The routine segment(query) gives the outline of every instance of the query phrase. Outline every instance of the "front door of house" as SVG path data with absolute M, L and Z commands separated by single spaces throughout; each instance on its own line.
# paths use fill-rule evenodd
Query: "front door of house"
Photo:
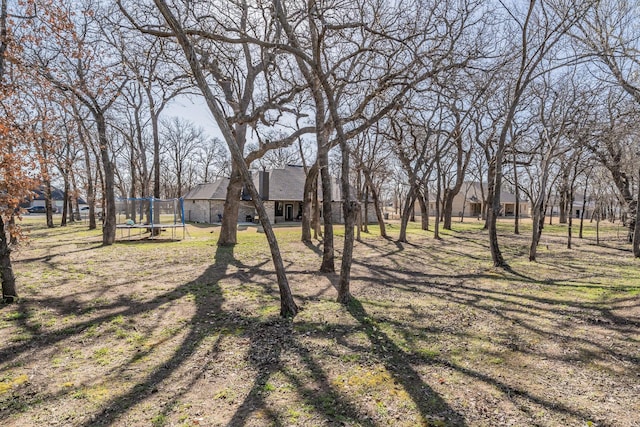
M 286 204 L 285 207 L 285 221 L 293 221 L 293 205 L 291 204 Z

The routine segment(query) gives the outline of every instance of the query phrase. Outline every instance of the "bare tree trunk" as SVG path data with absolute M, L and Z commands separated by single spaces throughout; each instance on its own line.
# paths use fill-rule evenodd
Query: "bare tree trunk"
M 367 184 L 370 189 L 376 215 L 380 230 L 380 234 L 382 238 L 387 238 L 386 227 L 383 214 L 382 207 L 380 203 L 378 192 L 374 186 L 371 176 L 369 171 L 364 170 L 365 180 Z
M 428 230 L 429 224 L 429 215 L 428 206 L 422 194 L 419 194 L 417 198 L 420 206 L 421 214 L 421 226 L 422 230 Z
M 633 218 L 634 223 L 633 244 L 633 253 L 635 258 L 640 258 L 640 179 L 637 184 L 637 195 L 634 213 L 635 215 L 634 220 Z M 640 176 L 640 170 L 639 172 L 639 178 Z
M 596 245 L 600 245 L 600 236 L 599 229 L 601 213 L 599 212 L 598 211 L 596 218 Z M 600 211 L 600 208 L 599 209 Z
M 568 225 L 567 230 L 567 247 L 568 249 L 572 249 L 572 228 L 573 220 L 572 209 L 571 209 L 568 216 L 567 221 Z M 573 190 L 572 192 L 571 190 L 569 200 L 570 198 L 570 206 L 573 206 L 573 201 L 574 203 L 573 196 Z
M 313 189 L 312 212 L 312 225 L 314 233 L 313 238 L 317 240 L 323 238 L 322 228 L 320 216 L 320 204 L 318 194 L 318 178 L 317 176 L 313 183 Z
M 369 186 L 365 184 L 364 205 L 364 215 L 360 216 L 363 229 L 362 231 L 366 233 L 369 233 L 368 225 L 369 221 L 368 219 L 369 217 L 369 197 L 370 191 Z M 364 217 L 364 220 L 361 219 Z
M 483 229 L 488 230 L 489 226 L 490 219 L 492 207 L 492 202 L 494 195 L 495 181 L 495 169 L 493 166 L 493 162 L 489 162 L 489 166 L 487 170 L 487 191 L 486 198 L 483 199 L 483 204 L 482 208 L 483 212 L 483 218 L 485 222 Z
M 544 220 L 543 210 L 544 208 L 542 201 L 541 202 L 542 195 L 540 195 L 534 206 L 533 210 L 532 227 L 532 237 L 530 245 L 529 254 L 529 261 L 536 261 L 537 249 L 539 241 L 541 234 L 541 227 L 543 226 Z
M 519 235 L 520 233 L 519 229 L 520 215 L 520 191 L 518 181 L 517 163 L 516 158 L 515 150 L 514 148 L 513 158 L 514 178 L 515 200 L 515 207 L 514 230 L 514 234 Z
M 220 246 L 231 246 L 237 244 L 237 227 L 239 207 L 243 185 L 242 178 L 237 164 L 234 162 L 232 165 L 231 177 L 227 189 L 222 217 L 220 233 L 217 244 Z
M 507 266 L 499 247 L 497 231 L 497 221 L 501 208 L 501 202 L 500 197 L 502 181 L 502 164 L 504 148 L 504 141 L 501 137 L 501 143 L 496 152 L 494 168 L 494 177 L 493 182 L 489 184 L 491 188 L 490 192 L 491 196 L 487 222 L 488 227 L 490 248 L 494 267 L 503 267 Z M 506 125 L 504 131 L 506 133 L 507 127 Z
M 458 122 L 456 131 L 455 144 L 457 147 L 456 174 L 456 179 L 453 188 L 446 188 L 444 193 L 443 204 L 443 228 L 450 231 L 452 226 L 453 205 L 453 201 L 455 197 L 460 191 L 464 182 L 466 172 L 471 156 L 471 150 L 465 153 L 462 143 L 462 133 L 459 128 L 459 124 Z
M 568 207 L 569 197 L 568 180 L 570 179 L 569 175 L 570 171 L 568 170 L 563 171 L 562 182 L 560 187 L 559 208 L 559 224 L 563 224 L 567 223 L 567 210 L 569 210 L 569 215 L 572 210 Z
M 68 208 L 69 204 L 68 201 L 70 196 L 69 191 L 68 170 L 64 170 L 63 173 L 64 188 L 63 193 L 63 201 L 61 221 L 61 227 L 65 227 L 67 224 L 68 212 Z
M 314 197 L 313 191 L 316 191 L 316 199 L 317 197 L 317 189 L 316 185 L 318 174 L 318 167 L 316 162 L 307 172 L 304 186 L 303 201 L 303 205 L 301 223 L 302 232 L 301 239 L 302 242 L 311 242 L 312 238 L 311 239 L 312 213 L 312 208 Z
M 587 194 L 588 180 L 588 176 L 585 182 L 585 187 L 583 193 L 583 201 L 581 213 L 580 217 L 579 238 L 582 239 L 583 237 L 583 229 L 585 213 L 586 208 L 587 204 Z
M 114 172 L 108 149 L 108 145 L 106 125 L 104 115 L 97 111 L 94 115 L 97 126 L 100 151 L 103 165 L 104 175 L 104 199 L 106 210 L 104 213 L 103 238 L 103 245 L 110 245 L 115 242 L 116 232 L 116 216 Z
M 415 222 L 415 198 L 411 205 L 410 214 L 410 220 L 411 222 Z
M 450 189 L 448 188 L 444 190 L 443 201 L 443 208 L 442 212 L 443 220 L 443 229 L 451 230 L 452 223 L 453 207 L 453 200 L 456 194 Z
M 440 220 L 440 208 L 441 186 L 441 180 L 439 159 L 438 158 L 437 169 L 436 195 L 435 206 L 436 210 L 435 211 L 434 237 L 434 239 L 440 240 L 439 230 Z
M 153 0 L 174 34 L 185 55 L 197 84 L 204 96 L 208 106 L 216 121 L 227 143 L 233 160 L 236 164 L 257 210 L 270 248 L 279 287 L 281 307 L 280 314 L 284 317 L 292 317 L 296 315 L 298 310 L 290 290 L 279 248 L 264 205 L 252 180 L 248 167 L 244 161 L 243 154 L 234 137 L 233 132 L 228 123 L 225 116 L 209 86 L 208 82 L 203 72 L 194 49 L 179 23 L 168 7 L 164 0 Z
M 407 198 L 403 206 L 401 217 L 400 231 L 399 233 L 398 242 L 407 242 L 407 228 L 413 207 L 416 195 L 415 194 L 415 189 L 411 188 L 407 194 Z
M 78 136 L 84 152 L 84 159 L 87 182 L 87 202 L 89 205 L 89 230 L 93 230 L 96 229 L 95 211 L 95 193 L 92 173 L 91 156 L 91 152 L 89 149 L 85 136 L 84 130 L 76 104 L 74 102 L 73 107 L 74 113 L 77 118 Z
M 65 202 L 68 206 L 67 214 L 68 218 L 68 223 L 69 223 L 73 224 L 75 221 L 74 217 L 73 204 L 73 193 L 71 188 L 70 186 L 69 191 Z
M 13 273 L 10 255 L 11 254 L 11 250 L 8 239 L 8 234 L 2 216 L 0 216 L 0 279 L 2 283 L 2 296 L 3 302 L 10 303 L 14 302 L 17 298 L 17 292 L 16 288 L 15 277 Z
M 13 233 L 9 233 L 9 241 L 10 247 L 13 246 L 17 245 L 19 242 L 18 237 L 17 235 Z M 9 230 L 13 230 L 16 226 L 15 215 L 11 215 L 9 219 L 8 226 L 9 224 Z
M 153 147 L 153 168 L 154 174 L 153 197 L 155 199 L 161 199 L 161 178 L 160 155 L 160 141 L 159 130 L 158 115 L 155 109 L 155 102 L 152 96 L 148 93 L 152 129 Z M 153 234 L 156 235 L 160 233 L 160 229 L 153 228 Z M 147 216 L 148 222 L 151 222 L 151 212 L 150 210 Z M 153 222 L 159 222 L 159 217 L 153 218 Z M 151 210 L 151 202 L 149 206 Z M 154 211 L 154 216 L 157 214 Z
M 320 272 L 335 272 L 334 255 L 334 239 L 333 230 L 332 207 L 331 196 L 332 192 L 331 185 L 331 177 L 328 168 L 328 152 L 325 146 L 318 154 L 318 160 L 320 171 L 322 190 L 322 207 L 324 224 L 323 257 Z
M 337 301 L 343 304 L 347 304 L 351 300 L 350 287 L 350 271 L 353 258 L 354 236 L 354 231 L 355 227 L 354 220 L 359 210 L 359 205 L 357 201 L 343 201 L 343 210 L 345 218 L 345 242 L 343 248 L 341 267 L 340 280 L 338 288 L 338 294 Z M 348 185 L 348 178 L 346 178 L 347 182 L 346 185 Z
M 72 214 L 71 219 L 74 220 L 81 221 L 80 209 L 79 194 L 77 183 L 76 175 L 71 168 L 70 181 L 71 179 L 72 199 L 71 207 L 70 207 Z M 75 212 L 74 210 L 75 207 Z
M 131 148 L 130 166 L 131 182 L 129 195 L 130 201 L 130 210 L 129 212 L 130 218 L 135 224 L 137 221 L 136 203 L 134 200 L 136 197 L 136 182 L 137 178 L 135 161 L 134 156 L 135 151 L 133 141 L 131 143 L 130 150 Z
M 358 209 L 356 216 L 356 239 L 359 243 L 361 241 L 362 221 L 362 209 Z M 357 200 L 359 201 L 363 199 L 362 194 L 362 174 L 361 170 L 358 170 L 357 175 L 356 183 L 357 195 Z M 346 219 L 345 222 L 346 224 Z
M 47 227 L 50 228 L 54 228 L 53 217 L 53 211 L 52 194 L 51 183 L 48 178 L 44 178 L 43 181 L 45 201 L 45 211 Z

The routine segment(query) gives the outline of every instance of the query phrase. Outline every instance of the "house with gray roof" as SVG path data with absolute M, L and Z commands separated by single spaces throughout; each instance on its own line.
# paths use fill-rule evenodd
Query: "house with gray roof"
M 26 208 L 40 206 L 44 207 L 46 202 L 46 190 L 44 185 L 40 185 L 39 187 L 31 190 L 33 195 L 20 204 L 21 207 Z M 54 186 L 51 186 L 51 201 L 52 205 L 58 212 L 62 212 L 65 199 L 64 191 Z M 86 201 L 80 197 L 77 197 L 77 203 L 81 206 L 86 206 Z M 74 199 L 74 207 L 76 201 Z
M 303 166 L 288 165 L 284 168 L 265 171 L 252 171 L 253 181 L 264 203 L 272 223 L 292 222 L 299 221 L 302 216 L 304 186 L 306 175 Z M 227 187 L 229 182 L 229 178 L 221 178 L 213 182 L 198 185 L 184 196 L 185 219 L 192 222 L 215 223 L 220 221 L 223 210 Z M 238 218 L 238 222 L 253 222 L 257 220 L 255 209 L 247 193 L 243 189 Z M 335 223 L 343 223 L 342 217 L 341 194 L 339 182 L 333 178 L 331 196 L 333 204 L 332 214 Z M 322 201 L 322 193 L 320 188 L 317 195 Z

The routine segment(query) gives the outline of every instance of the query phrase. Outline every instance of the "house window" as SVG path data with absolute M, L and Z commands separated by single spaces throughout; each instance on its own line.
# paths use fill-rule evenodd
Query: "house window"
M 275 216 L 283 216 L 283 203 L 281 202 L 276 202 L 275 205 Z

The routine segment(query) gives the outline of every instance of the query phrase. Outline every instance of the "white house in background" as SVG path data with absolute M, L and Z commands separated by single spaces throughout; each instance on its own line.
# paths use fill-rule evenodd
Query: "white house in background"
M 293 222 L 299 221 L 302 215 L 303 197 L 306 175 L 303 166 L 288 165 L 284 168 L 267 171 L 252 171 L 253 181 L 264 203 L 271 223 Z M 200 184 L 186 194 L 184 200 L 185 219 L 192 222 L 213 223 L 220 222 L 223 212 L 229 178 L 221 178 L 209 183 Z M 340 184 L 338 180 L 333 179 L 331 189 L 333 223 L 343 223 Z M 254 222 L 257 214 L 248 194 L 243 190 L 238 216 L 238 222 Z M 375 211 L 372 206 L 368 209 L 370 222 L 376 222 Z M 322 191 L 318 191 L 319 200 L 322 200 Z
M 35 189 L 31 190 L 35 195 L 24 202 L 21 206 L 25 208 L 40 206 L 44 207 L 46 202 L 45 189 L 44 185 L 42 185 Z M 56 187 L 52 186 L 51 189 L 51 201 L 54 211 L 61 212 L 63 211 L 64 201 L 64 191 Z M 86 206 L 86 201 L 78 197 L 77 201 L 80 206 Z M 75 201 L 74 199 L 74 210 L 75 208 Z

